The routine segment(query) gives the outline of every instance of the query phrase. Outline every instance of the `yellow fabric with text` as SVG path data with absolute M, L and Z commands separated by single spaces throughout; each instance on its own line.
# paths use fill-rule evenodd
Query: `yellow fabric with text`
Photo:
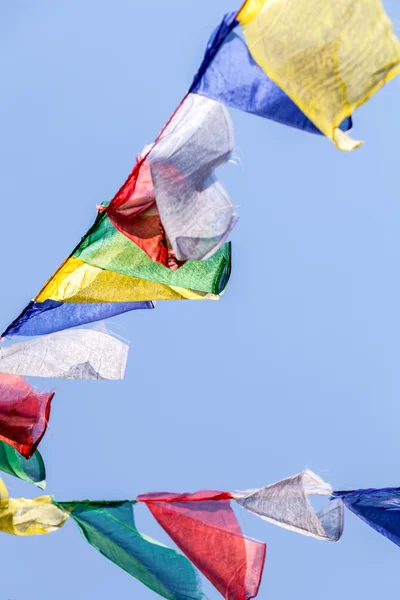
M 73 257 L 68 259 L 60 269 L 55 273 L 35 299 L 36 303 L 50 299 L 63 302 L 80 303 L 123 302 L 193 299 L 218 299 L 218 296 L 171 286 L 137 278 L 101 269 L 90 265 Z
M 35 499 L 13 498 L 9 498 L 7 490 L 2 480 L 0 480 L 0 531 L 6 533 L 19 536 L 28 536 L 46 534 L 56 531 L 65 523 L 69 516 L 54 505 L 52 503 L 51 496 L 43 496 Z
M 312 122 L 342 150 L 350 151 L 363 143 L 353 140 L 338 129 L 340 123 L 373 95 L 386 82 L 400 72 L 400 44 L 393 32 L 391 22 L 387 16 L 380 0 L 248 0 L 240 11 L 237 18 L 242 25 L 247 44 L 253 56 L 269 77 L 280 86 Z

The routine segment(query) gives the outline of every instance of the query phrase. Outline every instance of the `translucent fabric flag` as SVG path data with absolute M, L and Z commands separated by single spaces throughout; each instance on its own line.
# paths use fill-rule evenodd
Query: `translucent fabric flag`
M 327 508 L 317 514 L 309 501 L 309 496 L 318 495 L 331 495 L 332 487 L 311 471 L 307 470 L 301 473 L 260 489 L 234 492 L 233 496 L 240 505 L 259 516 L 263 519 L 281 527 L 324 541 L 339 541 L 343 531 L 343 506 L 341 501 L 328 503 Z
M 156 201 L 162 224 L 178 261 L 183 261 L 191 259 L 202 260 L 212 256 L 226 239 L 238 219 L 228 196 L 221 184 L 217 181 L 214 170 L 229 160 L 234 146 L 233 128 L 227 109 L 220 103 L 195 94 L 189 94 L 185 99 L 150 150 L 146 159 L 150 166 Z
M 239 23 L 235 19 L 236 13 L 226 14 L 220 25 L 210 38 L 203 62 L 195 78 L 190 91 L 213 99 L 233 108 L 241 110 L 293 127 L 312 133 L 321 134 L 319 130 L 301 111 L 296 105 L 275 82 L 271 80 L 253 58 L 242 38 L 233 31 Z M 346 118 L 340 127 L 344 132 L 352 128 L 351 118 Z
M 351 151 L 362 143 L 351 139 L 339 129 L 340 123 L 371 97 L 375 92 L 400 71 L 400 43 L 394 35 L 391 24 L 380 0 L 248 0 L 238 15 L 250 51 L 256 61 L 270 78 L 289 96 L 309 119 L 342 150 Z
M 138 308 L 152 308 L 154 300 L 193 300 L 216 299 L 226 286 L 231 272 L 231 247 L 227 243 L 212 257 L 205 261 L 190 261 L 175 271 L 155 262 L 129 238 L 118 231 L 106 214 L 101 214 L 73 253 L 53 275 L 35 299 L 5 331 L 2 336 L 28 336 L 43 335 L 109 317 Z
M 147 254 L 152 260 L 172 269 L 178 268 L 182 263 L 178 261 L 175 255 L 163 228 L 156 203 L 154 190 L 149 163 L 143 157 L 137 156 L 137 163 L 128 179 L 108 206 L 100 207 L 100 212 L 106 211 L 113 225 Z
M 260 585 L 266 553 L 266 544 L 245 537 L 230 505 L 231 494 L 222 492 L 206 491 L 193 494 L 154 493 L 139 496 L 138 500 L 146 503 L 152 514 L 176 544 L 191 561 L 207 578 L 227 600 L 246 600 L 256 597 Z
M 0 439 L 10 445 L 27 459 L 33 455 L 46 430 L 50 414 L 50 406 L 54 393 L 37 393 L 25 380 L 18 376 L 0 373 Z
M 170 600 L 203 600 L 204 596 L 198 576 L 189 561 L 175 551 L 162 545 L 139 532 L 136 528 L 133 513 L 133 502 L 129 501 L 121 502 L 72 502 L 54 503 L 68 513 L 77 523 L 85 540 L 105 556 L 121 568 L 161 596 Z
M 173 269 L 190 259 L 203 260 L 213 255 L 226 239 L 237 220 L 230 200 L 223 188 L 217 181 L 214 173 L 215 169 L 228 161 L 233 149 L 233 127 L 227 110 L 218 102 L 190 93 L 177 110 L 154 144 L 146 147 L 127 181 L 107 207 L 101 207 L 101 211 L 106 211 L 115 227 L 144 250 L 152 259 Z
M 151 299 L 166 299 L 168 293 L 171 299 L 188 298 L 197 296 L 217 295 L 223 292 L 229 279 L 231 267 L 231 244 L 226 244 L 215 254 L 210 259 L 202 261 L 188 261 L 177 270 L 172 270 L 152 260 L 134 243 L 129 238 L 118 231 L 106 214 L 97 219 L 95 226 L 76 251 L 74 257 L 93 267 L 114 272 L 126 276 L 142 280 L 144 285 L 149 285 L 150 282 L 160 284 L 160 289 L 164 289 L 162 298 L 154 298 L 154 292 L 151 292 Z
M 77 329 L 73 330 L 58 332 L 6 347 L 0 347 L 0 372 L 40 377 L 74 379 L 116 380 L 124 378 L 129 348 L 128 344 L 115 337 L 97 330 Z
M 46 476 L 44 463 L 40 454 L 37 450 L 29 460 L 26 459 L 13 448 L 4 442 L 0 441 L 0 470 L 8 474 L 30 483 L 34 484 L 44 490 L 46 486 Z
M 28 536 L 46 534 L 56 531 L 62 527 L 68 517 L 66 513 L 53 504 L 50 496 L 43 496 L 35 499 L 13 498 L 9 498 L 7 489 L 0 479 L 0 531 L 6 533 L 18 536 Z
M 383 488 L 381 489 L 363 489 L 355 491 L 343 492 L 334 492 L 334 497 L 342 499 L 346 507 L 376 531 L 387 538 L 391 541 L 400 546 L 400 488 Z

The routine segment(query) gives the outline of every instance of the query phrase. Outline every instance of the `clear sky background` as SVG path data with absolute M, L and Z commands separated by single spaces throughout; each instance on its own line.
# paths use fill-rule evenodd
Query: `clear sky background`
M 112 320 L 111 328 L 131 340 L 131 352 L 124 382 L 33 381 L 40 390 L 56 390 L 49 430 L 40 447 L 47 466 L 48 492 L 58 499 L 126 499 L 148 491 L 232 490 L 263 486 L 310 467 L 338 489 L 400 485 L 399 395 L 400 391 L 399 174 L 399 120 L 400 82 L 397 78 L 355 114 L 355 133 L 366 145 L 352 154 L 342 154 L 326 139 L 300 132 L 233 110 L 238 160 L 219 173 L 242 217 L 233 233 L 233 274 L 226 293 L 219 302 L 158 302 L 156 310 L 128 313 Z M 96 217 L 95 205 L 110 199 L 126 178 L 142 145 L 152 141 L 191 83 L 210 34 L 225 12 L 239 8 L 228 0 L 154 0 L 146 2 L 131 0 L 4 0 L 0 4 L 0 64 L 1 330 L 14 319 L 85 233 Z M 344 536 L 338 544 L 323 543 L 277 528 L 240 509 L 239 519 L 246 534 L 267 542 L 268 553 L 259 599 L 375 598 L 397 591 L 400 550 L 346 511 Z M 28 539 L 1 535 L 1 600 L 93 600 L 154 599 L 156 595 L 111 563 L 81 539 L 77 526 L 71 521 L 58 533 Z M 135 513 L 140 530 L 169 545 L 174 545 L 141 505 Z M 38 496 L 35 488 L 4 475 L 12 496 Z M 386 0 L 386 9 L 400 32 L 400 2 Z M 211 600 L 221 596 L 207 582 L 205 588 Z

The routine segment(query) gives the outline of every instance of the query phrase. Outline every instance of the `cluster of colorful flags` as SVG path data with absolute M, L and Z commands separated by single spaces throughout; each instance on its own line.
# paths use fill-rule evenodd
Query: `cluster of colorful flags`
M 260 489 L 228 492 L 214 490 L 180 494 L 170 493 L 158 493 L 142 494 L 134 500 L 106 501 L 76 501 L 60 502 L 49 496 L 32 499 L 11 499 L 3 482 L 0 479 L 0 531 L 19 536 L 47 534 L 59 530 L 70 517 L 77 523 L 84 539 L 110 560 L 161 596 L 171 600 L 205 600 L 202 585 L 196 567 L 227 600 L 244 600 L 256 597 L 260 586 L 266 554 L 266 544 L 244 535 L 231 505 L 233 501 L 265 520 L 284 528 L 319 540 L 337 542 L 342 536 L 344 524 L 344 507 L 348 508 L 373 528 L 400 546 L 400 488 L 371 489 L 343 492 L 336 492 L 315 473 L 306 471 Z M 134 510 L 137 503 L 144 503 L 157 521 L 183 554 L 161 544 L 136 530 Z M 330 501 L 319 513 L 314 509 L 310 500 L 314 496 L 330 497 Z
M 156 300 L 215 300 L 225 291 L 231 273 L 231 245 L 227 240 L 238 219 L 231 197 L 217 179 L 215 170 L 228 162 L 234 149 L 234 132 L 228 106 L 308 132 L 327 136 L 340 150 L 351 151 L 362 144 L 349 136 L 354 111 L 400 71 L 400 45 L 380 0 L 247 0 L 238 12 L 227 14 L 211 36 L 201 65 L 187 94 L 154 142 L 142 150 L 127 180 L 110 202 L 98 207 L 96 222 L 22 313 L 3 333 L 3 341 L 14 336 L 33 338 L 13 345 L 7 341 L 0 349 L 0 466 L 1 470 L 44 488 L 45 476 L 44 464 L 37 447 L 46 430 L 53 393 L 37 393 L 21 376 L 114 380 L 123 379 L 130 345 L 103 329 L 70 329 L 138 309 L 152 309 Z M 0 530 L 17 535 L 48 533 L 61 527 L 70 515 L 78 524 L 86 540 L 157 593 L 169 599 L 203 599 L 199 578 L 188 559 L 140 534 L 135 527 L 132 508 L 137 501 L 144 504 L 188 558 L 228 600 L 245 600 L 257 596 L 266 552 L 265 544 L 244 537 L 230 505 L 232 500 L 273 523 L 322 540 L 338 541 L 343 530 L 343 504 L 380 532 L 399 544 L 396 522 L 398 489 L 337 492 L 309 471 L 253 492 L 200 492 L 196 494 L 146 494 L 134 501 L 58 503 L 48 496 L 34 500 L 10 499 L 3 483 L 0 492 Z M 331 495 L 333 499 L 325 510 L 316 514 L 307 498 L 313 495 Z

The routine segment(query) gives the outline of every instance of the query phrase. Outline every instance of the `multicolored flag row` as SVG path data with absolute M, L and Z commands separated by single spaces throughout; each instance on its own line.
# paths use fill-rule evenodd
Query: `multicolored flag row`
M 203 61 L 186 96 L 152 145 L 144 148 L 126 182 L 108 205 L 100 206 L 97 220 L 71 254 L 3 335 L 42 335 L 93 322 L 132 310 L 153 308 L 156 300 L 216 298 L 223 292 L 229 279 L 231 264 L 230 245 L 223 245 L 238 219 L 228 194 L 216 179 L 215 170 L 228 161 L 234 148 L 233 126 L 226 107 L 232 107 L 309 132 L 325 134 L 342 150 L 352 150 L 362 143 L 348 137 L 353 111 L 400 71 L 400 46 L 380 0 L 247 0 L 239 11 L 226 15 L 210 39 Z
M 333 492 L 332 487 L 311 471 L 307 470 L 301 473 L 260 489 L 233 492 L 207 491 L 185 494 L 163 493 L 142 494 L 135 500 L 107 501 L 78 501 L 60 502 L 49 496 L 32 499 L 9 499 L 5 484 L 0 479 L 0 531 L 19 536 L 27 536 L 51 533 L 61 528 L 70 517 L 78 524 L 84 539 L 110 560 L 161 596 L 170 600 L 204 600 L 200 578 L 194 566 L 209 580 L 226 600 L 248 600 L 257 596 L 261 581 L 266 555 L 266 544 L 249 538 L 244 535 L 231 505 L 233 501 L 265 520 L 292 531 L 324 541 L 340 541 L 344 527 L 343 508 L 347 507 L 374 529 L 400 546 L 400 488 L 369 489 L 345 492 Z M 134 518 L 134 508 L 139 503 L 143 503 L 184 555 L 160 544 L 137 530 Z M 324 510 L 316 512 L 310 501 L 313 496 L 331 497 Z
M 76 379 L 117 380 L 125 376 L 129 344 L 104 330 L 74 328 L 137 309 L 152 309 L 156 300 L 216 300 L 225 291 L 231 272 L 231 245 L 227 240 L 238 219 L 234 202 L 218 180 L 216 170 L 228 163 L 234 150 L 234 132 L 228 106 L 304 131 L 328 137 L 339 149 L 350 152 L 362 144 L 349 136 L 354 111 L 400 71 L 400 46 L 380 0 L 247 0 L 239 11 L 226 16 L 211 36 L 201 65 L 187 94 L 154 142 L 142 150 L 126 182 L 109 203 L 99 206 L 95 223 L 17 319 L 6 328 L 0 354 L 0 470 L 45 488 L 45 467 L 37 448 L 47 428 L 53 393 L 38 393 L 21 376 Z M 333 492 L 331 487 L 309 470 L 261 489 L 234 492 L 206 491 L 189 494 L 143 494 L 135 500 L 57 502 L 49 495 L 31 500 L 9 498 L 4 483 L 0 483 L 0 531 L 20 536 L 57 532 L 70 517 L 77 523 L 85 539 L 105 556 L 160 595 L 171 600 L 202 600 L 204 596 L 196 567 L 227 600 L 246 600 L 257 596 L 264 565 L 267 545 L 244 536 L 232 507 L 232 501 L 273 524 L 324 541 L 339 541 L 343 531 L 343 510 L 345 506 L 390 540 L 400 545 L 400 488 Z M 143 502 L 184 555 L 147 538 L 136 529 L 133 511 L 135 504 Z M 309 499 L 314 495 L 331 497 L 324 510 L 316 513 Z M 13 336 L 35 338 L 12 345 L 8 339 Z

